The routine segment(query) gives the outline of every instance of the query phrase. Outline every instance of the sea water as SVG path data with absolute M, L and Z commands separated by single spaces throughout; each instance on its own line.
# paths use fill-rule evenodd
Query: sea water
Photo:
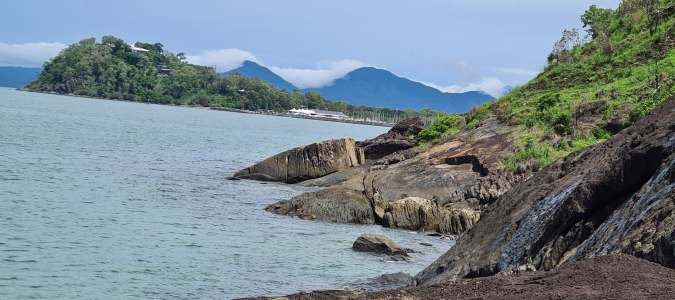
M 263 210 L 265 205 L 302 193 L 306 188 L 285 184 L 225 180 L 235 171 L 283 150 L 321 140 L 340 137 L 369 138 L 385 132 L 388 128 L 310 120 L 233 113 L 200 109 L 30 93 L 0 88 L 0 299 L 223 299 L 246 296 L 284 294 L 307 290 L 337 288 L 385 273 L 402 272 L 415 274 L 448 249 L 452 244 L 420 233 L 387 229 L 377 226 L 332 224 L 274 215 Z M 362 233 L 383 233 L 404 246 L 418 250 L 410 262 L 394 262 L 382 257 L 351 251 L 351 243 Z

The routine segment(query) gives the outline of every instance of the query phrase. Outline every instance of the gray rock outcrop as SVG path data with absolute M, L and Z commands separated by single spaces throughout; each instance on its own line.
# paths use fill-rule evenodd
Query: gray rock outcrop
M 306 193 L 289 200 L 273 204 L 267 210 L 275 213 L 333 222 L 348 223 L 380 224 L 388 227 L 456 234 L 464 232 L 478 222 L 482 209 L 525 177 L 498 169 L 496 165 L 501 158 L 511 153 L 511 146 L 504 137 L 509 128 L 501 125 L 495 120 L 487 120 L 485 126 L 454 137 L 423 152 L 401 151 L 378 160 L 375 165 L 362 166 L 334 173 L 324 177 L 305 182 L 309 185 L 325 187 L 325 190 Z M 392 160 L 382 161 L 404 153 L 412 153 L 401 156 L 400 161 Z M 370 213 L 365 213 L 369 206 Z
M 321 177 L 338 171 L 343 170 L 364 164 L 365 160 L 363 150 L 356 146 L 354 139 L 334 139 L 320 142 L 292 149 L 278 154 L 268 158 L 261 162 L 237 172 L 233 177 L 239 179 L 251 179 L 265 181 L 277 181 L 289 183 L 295 183 L 310 179 Z

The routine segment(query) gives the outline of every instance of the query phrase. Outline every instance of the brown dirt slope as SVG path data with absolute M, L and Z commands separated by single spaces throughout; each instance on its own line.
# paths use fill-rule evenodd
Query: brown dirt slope
M 675 270 L 663 267 L 654 263 L 623 254 L 614 254 L 570 263 L 552 271 L 525 272 L 516 274 L 495 276 L 482 278 L 465 279 L 452 283 L 442 283 L 427 287 L 412 287 L 390 291 L 370 293 L 343 291 L 320 291 L 273 298 L 258 298 L 262 299 L 290 299 L 294 300 L 311 299 L 416 299 L 675 299 Z

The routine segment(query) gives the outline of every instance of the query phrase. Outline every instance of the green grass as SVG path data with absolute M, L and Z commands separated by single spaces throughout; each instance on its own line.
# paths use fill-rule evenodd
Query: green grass
M 648 18 L 640 0 L 624 0 L 618 8 L 601 15 L 605 19 L 593 20 L 595 24 L 606 24 L 589 28 L 599 34 L 593 39 L 557 54 L 551 54 L 552 61 L 532 80 L 498 99 L 475 108 L 465 115 L 463 122 L 455 122 L 445 127 L 439 125 L 440 121 L 432 123 L 430 127 L 424 130 L 423 142 L 435 141 L 445 134 L 451 134 L 463 129 L 477 128 L 482 120 L 494 116 L 505 124 L 517 127 L 509 137 L 518 150 L 501 162 L 502 167 L 514 170 L 529 165 L 543 167 L 573 152 L 601 142 L 611 137 L 605 125 L 609 123 L 627 126 L 648 113 L 675 94 L 675 30 L 674 5 L 672 0 L 657 0 L 661 12 L 659 25 L 650 30 Z

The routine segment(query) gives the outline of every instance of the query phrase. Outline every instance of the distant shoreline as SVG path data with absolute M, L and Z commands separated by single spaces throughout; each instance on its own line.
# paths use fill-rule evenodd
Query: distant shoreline
M 299 115 L 295 115 L 287 113 L 281 113 L 261 111 L 254 111 L 235 109 L 231 108 L 213 107 L 209 107 L 210 110 L 225 111 L 239 113 L 254 114 L 274 116 L 294 118 L 303 119 L 307 119 L 325 121 L 343 123 L 349 123 L 353 124 L 366 125 L 386 127 L 393 127 L 394 124 L 383 122 L 377 122 L 361 120 L 339 119 L 330 118 L 324 117 L 320 117 Z
M 207 109 L 217 111 L 223 111 L 237 113 L 263 115 L 302 119 L 306 119 L 342 123 L 387 127 L 393 127 L 394 123 L 378 122 L 362 120 L 337 119 L 322 117 L 308 116 L 294 115 L 287 113 L 282 113 L 263 111 L 254 111 L 231 108 L 217 107 L 207 107 L 195 105 L 180 105 L 166 104 L 151 102 L 143 102 L 124 99 L 117 99 L 96 97 L 72 94 L 63 94 L 54 92 L 29 90 L 22 88 L 3 87 L 11 90 L 12 89 L 24 92 L 54 95 L 75 97 L 105 100 L 119 101 L 137 103 L 152 104 L 168 106 L 202 109 Z

